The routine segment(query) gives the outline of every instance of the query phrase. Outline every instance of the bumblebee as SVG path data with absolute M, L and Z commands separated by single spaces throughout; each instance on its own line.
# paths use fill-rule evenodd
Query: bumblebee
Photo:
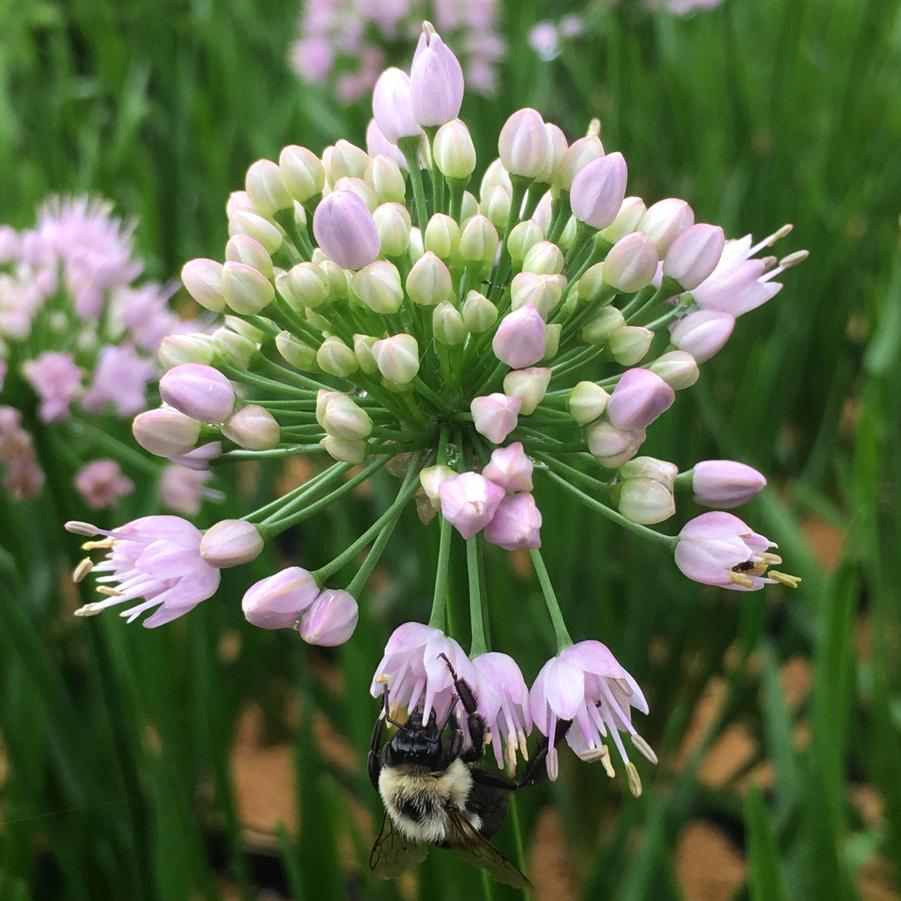
M 476 767 L 484 753 L 486 726 L 477 709 L 477 699 L 466 681 L 458 677 L 446 655 L 441 655 L 449 668 L 458 700 L 466 715 L 470 745 L 464 749 L 464 736 L 452 704 L 446 721 L 439 726 L 434 709 L 425 723 L 421 707 L 413 711 L 404 725 L 390 719 L 387 686 L 382 699 L 383 705 L 373 731 L 368 758 L 369 778 L 384 802 L 385 816 L 370 856 L 370 867 L 377 878 L 394 879 L 408 868 L 425 859 L 431 844 L 451 849 L 473 864 L 489 872 L 497 881 L 519 888 L 531 888 L 530 880 L 490 842 L 506 820 L 509 793 L 536 781 L 542 772 L 548 747 L 545 739 L 519 781 Z M 393 737 L 382 746 L 383 731 L 386 721 L 397 728 Z M 562 738 L 569 724 L 563 722 L 557 740 Z

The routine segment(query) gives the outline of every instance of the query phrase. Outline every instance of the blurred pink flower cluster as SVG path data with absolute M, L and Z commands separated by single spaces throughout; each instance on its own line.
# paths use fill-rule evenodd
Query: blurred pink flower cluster
M 432 18 L 436 26 L 449 40 L 452 36 L 464 67 L 469 88 L 479 93 L 491 94 L 496 86 L 496 68 L 505 51 L 504 41 L 498 29 L 499 8 L 496 0 L 321 0 L 308 0 L 300 20 L 298 38 L 291 50 L 292 65 L 302 80 L 312 84 L 331 84 L 343 103 L 355 102 L 369 93 L 384 68 L 404 58 L 417 43 L 423 18 Z

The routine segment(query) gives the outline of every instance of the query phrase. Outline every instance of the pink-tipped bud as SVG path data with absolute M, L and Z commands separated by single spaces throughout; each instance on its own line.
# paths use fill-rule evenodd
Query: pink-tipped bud
M 499 156 L 505 170 L 510 174 L 530 178 L 537 178 L 546 168 L 551 158 L 552 149 L 542 116 L 533 108 L 524 108 L 513 113 L 506 121 L 500 133 L 498 144 Z
M 398 334 L 376 342 L 371 349 L 380 373 L 388 381 L 398 385 L 404 385 L 413 380 L 418 374 L 420 365 L 418 343 L 414 337 L 408 334 Z
M 361 269 L 377 259 L 380 251 L 380 240 L 374 219 L 365 202 L 352 191 L 338 190 L 329 194 L 317 205 L 313 218 L 313 232 L 319 247 L 340 266 L 354 270 Z
M 690 314 L 676 324 L 671 330 L 671 341 L 673 346 L 692 355 L 699 364 L 715 355 L 729 340 L 735 325 L 735 318 L 728 313 L 712 310 L 699 310 Z
M 307 148 L 295 145 L 289 145 L 282 149 L 279 158 L 279 169 L 284 185 L 296 201 L 303 203 L 321 193 L 325 182 L 325 171 L 321 160 Z
M 412 64 L 410 78 L 413 117 L 420 126 L 440 126 L 456 118 L 460 112 L 464 91 L 464 80 L 462 68 L 457 58 L 436 32 L 430 22 L 425 21 Z
M 264 545 L 263 539 L 256 527 L 252 524 L 243 520 L 227 519 L 217 523 L 205 532 L 200 544 L 200 554 L 207 563 L 220 569 L 236 566 L 252 561 L 262 552 Z
M 656 247 L 641 233 L 632 233 L 619 240 L 610 251 L 603 263 L 603 282 L 624 293 L 635 292 L 651 284 L 657 270 L 658 262 Z
M 214 260 L 202 258 L 190 260 L 184 264 L 181 274 L 183 284 L 195 301 L 205 308 L 215 312 L 222 312 L 225 307 L 225 300 L 222 282 L 222 264 Z
M 626 371 L 620 378 L 609 400 L 607 414 L 610 421 L 616 428 L 624 430 L 642 429 L 647 427 L 672 405 L 675 399 L 675 394 L 672 388 L 659 376 L 647 369 L 635 368 Z
M 634 457 L 619 469 L 619 478 L 623 481 L 631 479 L 648 479 L 659 482 L 673 492 L 678 474 L 678 467 L 671 462 L 648 456 Z
M 722 228 L 707 224 L 696 224 L 687 228 L 676 237 L 667 251 L 663 267 L 663 275 L 675 280 L 683 290 L 689 291 L 695 288 L 708 278 L 717 266 L 722 256 L 725 240 Z
M 573 181 L 571 193 L 571 203 L 573 214 L 577 220 L 598 229 L 607 227 L 614 221 L 624 200 L 628 174 L 626 162 L 622 154 L 617 152 L 594 160 L 583 167 Z
M 503 384 L 504 393 L 512 397 L 518 397 L 521 402 L 520 415 L 531 415 L 544 398 L 551 378 L 552 372 L 550 368 L 534 367 L 526 369 L 512 371 L 505 376 Z
M 373 116 L 379 129 L 388 140 L 395 144 L 402 139 L 422 135 L 422 130 L 414 118 L 410 78 L 406 73 L 394 66 L 385 70 L 378 79 L 373 90 L 372 103 Z
M 494 483 L 507 491 L 514 492 L 530 492 L 533 487 L 533 463 L 525 453 L 521 442 L 515 442 L 505 447 L 497 448 L 493 451 L 489 462 L 484 468 L 482 474 Z
M 705 506 L 729 509 L 745 504 L 757 496 L 767 483 L 765 477 L 755 469 L 741 462 L 726 460 L 710 460 L 697 463 L 692 471 L 692 487 L 695 502 Z
M 133 421 L 132 432 L 139 445 L 151 454 L 168 458 L 187 453 L 193 449 L 200 435 L 201 423 L 170 407 L 162 407 L 138 414 Z
M 491 543 L 510 551 L 525 549 L 538 549 L 541 545 L 540 531 L 542 523 L 542 516 L 531 493 L 522 493 L 507 496 L 502 500 L 492 520 L 485 528 L 485 538 Z
M 492 347 L 497 358 L 512 368 L 519 369 L 529 367 L 540 361 L 545 356 L 547 333 L 547 327 L 539 311 L 529 303 L 506 316 L 499 325 L 492 342 Z
M 220 423 L 231 414 L 234 406 L 235 396 L 231 383 L 221 372 L 210 366 L 191 363 L 187 363 L 173 367 L 161 377 L 159 385 L 160 394 L 164 402 L 194 419 L 210 423 Z
M 236 411 L 223 423 L 222 432 L 225 437 L 240 447 L 248 450 L 259 451 L 274 449 L 280 442 L 280 428 L 278 423 L 269 411 L 258 405 L 247 405 Z
M 686 201 L 676 198 L 667 198 L 654 204 L 646 210 L 639 223 L 639 227 L 655 245 L 661 258 L 665 256 L 671 244 L 679 234 L 694 223 L 694 211 Z
M 620 430 L 607 422 L 596 422 L 586 429 L 586 439 L 590 451 L 605 468 L 617 468 L 635 456 L 646 437 L 645 430 L 628 431 Z
M 271 282 L 256 269 L 243 263 L 232 261 L 224 263 L 222 274 L 222 283 L 225 300 L 230 310 L 242 315 L 257 315 L 274 299 L 275 291 Z
M 604 155 L 603 145 L 597 135 L 588 135 L 574 141 L 564 154 L 558 167 L 557 180 L 559 187 L 566 191 L 570 191 L 576 176 L 585 166 Z
M 476 431 L 496 444 L 501 444 L 516 427 L 521 406 L 521 400 L 517 397 L 509 397 L 501 393 L 494 393 L 487 396 L 473 398 L 470 407 Z
M 286 568 L 253 584 L 245 593 L 242 600 L 242 607 L 245 617 L 251 624 L 264 629 L 276 629 L 291 628 L 300 619 L 301 615 L 315 600 L 321 591 L 312 575 L 306 570 L 295 566 Z
M 692 355 L 684 351 L 677 350 L 664 353 L 650 364 L 649 368 L 676 390 L 680 390 L 690 387 L 697 382 L 700 374 L 697 362 Z
M 479 474 L 472 472 L 467 472 L 446 480 L 440 485 L 439 494 L 442 516 L 450 522 L 460 533 L 467 540 L 472 538 L 490 522 L 505 495 L 503 488 Z
M 350 639 L 357 625 L 359 614 L 358 603 L 346 590 L 324 589 L 304 614 L 298 630 L 300 636 L 307 644 L 330 647 L 341 645 Z

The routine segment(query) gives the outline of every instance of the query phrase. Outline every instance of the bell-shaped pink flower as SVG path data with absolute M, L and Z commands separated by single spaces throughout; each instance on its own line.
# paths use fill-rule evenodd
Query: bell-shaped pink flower
M 489 463 L 482 470 L 483 476 L 501 487 L 505 490 L 510 492 L 531 491 L 533 487 L 533 464 L 531 460 L 525 453 L 521 442 L 515 442 L 505 447 L 497 448 L 492 452 Z
M 531 493 L 510 494 L 503 498 L 493 518 L 484 530 L 485 538 L 491 543 L 510 551 L 539 548 L 541 544 L 540 530 L 542 523 L 542 516 Z
M 614 221 L 624 200 L 628 174 L 626 162 L 621 153 L 616 152 L 591 161 L 580 170 L 573 181 L 570 198 L 573 215 L 577 220 L 597 229 L 605 228 Z
M 617 429 L 626 430 L 645 429 L 673 404 L 676 393 L 660 376 L 645 368 L 632 368 L 623 373 L 610 397 L 607 407 L 607 415 L 610 421 Z
M 492 347 L 498 359 L 514 369 L 522 369 L 533 365 L 544 357 L 546 349 L 547 326 L 538 310 L 531 304 L 525 304 L 517 310 L 505 316 L 498 327 L 492 342 Z
M 630 789 L 635 796 L 641 793 L 641 784 L 637 770 L 630 760 L 620 733 L 628 733 L 635 747 L 654 764 L 657 759 L 650 747 L 636 731 L 631 721 L 631 707 L 647 714 L 648 705 L 637 682 L 618 662 L 606 646 L 597 641 L 587 640 L 572 645 L 547 662 L 539 673 L 530 691 L 530 710 L 535 727 L 548 737 L 550 747 L 547 758 L 547 772 L 552 781 L 558 776 L 558 757 L 554 745 L 559 721 L 568 721 L 572 723 L 566 735 L 567 742 L 579 757 L 586 762 L 600 760 L 611 778 L 614 774 L 609 749 L 603 740 L 612 741 L 626 767 Z
M 727 253 L 729 249 L 728 244 L 720 264 L 708 278 L 692 290 L 696 303 L 704 310 L 717 310 L 738 317 L 768 302 L 781 290 L 783 284 L 772 281 L 776 273 L 776 269 L 768 269 L 765 261 L 758 259 L 742 259 L 735 261 Z
M 682 573 L 694 581 L 739 591 L 758 590 L 777 580 L 764 575 L 769 565 L 781 562 L 781 558 L 768 552 L 776 543 L 756 533 L 740 519 L 732 514 L 717 511 L 703 514 L 690 520 L 680 532 L 675 550 L 675 563 Z
M 731 314 L 713 309 L 702 309 L 690 314 L 675 324 L 671 330 L 671 341 L 673 346 L 692 355 L 698 363 L 703 362 L 715 355 L 729 340 L 735 325 L 735 319 Z
M 293 627 L 300 619 L 302 614 L 316 600 L 320 593 L 320 588 L 311 574 L 306 570 L 295 566 L 286 568 L 253 584 L 245 593 L 242 600 L 242 608 L 246 619 L 252 624 L 265 629 L 280 629 Z
M 529 690 L 515 660 L 507 654 L 496 652 L 489 652 L 476 657 L 471 661 L 479 676 L 479 710 L 492 736 L 491 744 L 498 767 L 503 768 L 505 761 L 509 770 L 515 770 L 518 749 L 524 759 L 528 759 L 526 740 L 532 729 L 532 722 L 529 706 Z
M 298 628 L 299 635 L 307 644 L 330 647 L 341 645 L 350 639 L 356 627 L 359 616 L 359 609 L 356 601 L 346 590 L 323 589 L 305 612 Z
M 472 472 L 466 472 L 443 481 L 439 489 L 439 494 L 442 516 L 453 525 L 467 541 L 472 538 L 490 522 L 505 495 L 503 488 L 479 474 Z
M 230 381 L 218 370 L 211 366 L 193 363 L 185 363 L 172 368 L 161 377 L 159 385 L 160 394 L 165 403 L 194 419 L 210 423 L 220 423 L 230 415 L 234 407 L 235 393 Z
M 95 509 L 103 509 L 114 505 L 120 498 L 133 492 L 135 486 L 132 480 L 124 475 L 118 462 L 110 459 L 98 459 L 88 463 L 80 469 L 74 480 L 75 486 L 87 505 Z
M 675 280 L 683 290 L 689 291 L 699 286 L 716 269 L 723 252 L 725 240 L 722 228 L 707 224 L 697 224 L 689 227 L 679 234 L 672 243 L 664 259 L 663 274 Z
M 767 483 L 765 478 L 759 471 L 741 462 L 728 460 L 709 460 L 697 463 L 692 470 L 692 487 L 695 502 L 704 506 L 729 509 L 745 504 L 757 496 Z
M 421 135 L 422 131 L 414 116 L 410 77 L 400 69 L 392 67 L 381 73 L 373 89 L 372 104 L 373 116 L 382 134 L 395 145 L 401 139 Z
M 464 80 L 462 68 L 457 58 L 429 23 L 425 23 L 415 53 L 411 69 L 410 82 L 413 116 L 420 126 L 440 126 L 458 117 L 462 103 L 464 90 Z
M 104 560 L 91 569 L 100 575 L 101 592 L 110 594 L 104 600 L 84 605 L 75 613 L 81 616 L 94 615 L 109 607 L 144 600 L 120 614 L 131 622 L 146 610 L 157 608 L 142 624 L 149 628 L 165 624 L 186 613 L 215 593 L 220 583 L 219 569 L 207 563 L 200 554 L 201 532 L 189 522 L 179 517 L 165 515 L 140 518 L 113 530 L 102 530 L 85 523 L 66 523 L 67 531 L 87 536 L 101 534 L 107 539 L 93 544 L 107 552 Z
M 374 219 L 365 202 L 354 192 L 347 190 L 336 190 L 326 196 L 316 207 L 313 218 L 313 232 L 319 247 L 335 262 L 344 268 L 358 270 L 375 261 L 378 257 L 380 249 L 380 240 Z
M 441 655 L 445 655 L 459 676 L 466 681 L 479 698 L 481 694 L 478 672 L 459 644 L 439 630 L 420 623 L 408 622 L 396 628 L 386 644 L 384 655 L 376 669 L 370 688 L 371 697 L 378 698 L 388 691 L 391 711 L 407 710 L 408 714 L 421 707 L 423 721 L 427 722 L 433 709 L 438 723 L 444 723 L 453 705 L 457 703 L 457 696 L 447 664 Z
M 494 393 L 490 395 L 475 398 L 471 401 L 470 408 L 473 417 L 475 430 L 496 444 L 501 444 L 516 427 L 518 422 L 518 416 L 522 403 L 519 397 L 510 397 L 501 393 Z

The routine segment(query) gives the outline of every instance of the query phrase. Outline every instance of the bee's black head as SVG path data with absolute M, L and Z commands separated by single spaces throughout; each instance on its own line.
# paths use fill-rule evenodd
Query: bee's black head
M 431 713 L 427 723 L 422 723 L 422 710 L 415 710 L 410 715 L 405 725 L 399 729 L 389 742 L 388 749 L 389 762 L 393 765 L 410 764 L 436 769 L 441 763 L 444 752 L 441 737 L 434 710 Z

